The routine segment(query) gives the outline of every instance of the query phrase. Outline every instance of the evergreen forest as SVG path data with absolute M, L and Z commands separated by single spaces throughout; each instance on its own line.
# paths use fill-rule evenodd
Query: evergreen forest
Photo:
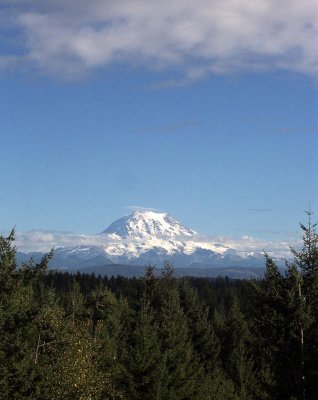
M 17 266 L 13 232 L 7 237 L 0 236 L 0 400 L 38 399 L 43 400 L 67 399 L 82 400 L 265 400 L 318 400 L 318 236 L 309 211 L 307 224 L 301 226 L 303 236 L 302 249 L 292 250 L 294 261 L 287 262 L 283 273 L 268 255 L 264 255 L 265 273 L 262 280 L 233 280 L 226 278 L 175 278 L 172 264 L 166 262 L 158 276 L 153 266 L 148 266 L 143 278 L 108 277 L 48 270 L 52 251 L 37 264 L 32 260 Z

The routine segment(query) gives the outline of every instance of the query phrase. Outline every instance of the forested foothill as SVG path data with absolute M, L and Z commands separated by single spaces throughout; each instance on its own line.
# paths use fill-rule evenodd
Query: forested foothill
M 17 265 L 13 231 L 8 237 L 0 237 L 0 399 L 56 399 L 191 400 L 318 399 L 318 237 L 309 211 L 308 225 L 301 225 L 304 245 L 300 251 L 293 250 L 293 261 L 286 263 L 286 270 L 282 273 L 269 256 L 265 255 L 266 270 L 263 280 L 233 280 L 226 278 L 175 278 L 172 266 L 166 262 L 159 277 L 150 265 L 142 278 L 105 277 L 48 270 L 51 252 L 38 264 L 31 260 L 21 266 Z

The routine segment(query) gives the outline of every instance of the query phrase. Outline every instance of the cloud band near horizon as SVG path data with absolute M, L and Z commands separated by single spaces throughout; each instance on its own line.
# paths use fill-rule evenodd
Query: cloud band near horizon
M 19 232 L 15 232 L 15 245 L 17 250 L 25 253 L 38 252 L 49 252 L 52 248 L 80 246 L 98 246 L 102 247 L 106 244 L 117 243 L 119 239 L 112 238 L 107 238 L 103 235 L 89 235 L 66 232 L 48 231 L 37 230 L 39 231 Z M 191 238 L 182 238 L 182 242 L 188 241 L 190 242 L 194 240 L 199 243 L 217 243 L 238 251 L 247 252 L 254 252 L 263 253 L 264 251 L 271 256 L 279 258 L 291 258 L 290 246 L 296 249 L 300 247 L 301 241 L 294 238 L 292 241 L 282 240 L 275 241 L 249 236 L 234 237 L 232 236 L 206 236 L 198 235 L 195 239 Z M 133 239 L 120 239 L 126 243 Z

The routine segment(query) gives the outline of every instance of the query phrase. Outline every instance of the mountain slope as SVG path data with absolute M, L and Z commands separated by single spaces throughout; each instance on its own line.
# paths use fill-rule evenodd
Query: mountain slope
M 218 243 L 211 242 L 211 240 L 201 236 L 193 230 L 186 227 L 172 217 L 165 213 L 150 211 L 137 211 L 115 221 L 106 229 L 101 234 L 105 241 L 103 247 L 105 252 L 112 262 L 117 263 L 137 265 L 142 265 L 150 263 L 160 265 L 166 260 L 170 260 L 177 267 L 189 267 L 193 265 L 228 266 L 236 265 L 237 266 L 252 265 L 259 266 L 263 265 L 263 256 L 259 254 L 251 254 L 247 252 L 240 252 Z
M 196 235 L 196 232 L 186 227 L 170 216 L 166 213 L 150 211 L 135 211 L 135 212 L 127 216 L 122 217 L 114 222 L 106 229 L 101 234 L 113 234 L 123 238 L 137 238 L 161 237 L 191 236 Z
M 169 260 L 178 268 L 203 268 L 246 267 L 251 268 L 264 266 L 264 258 L 262 253 L 243 251 L 239 251 L 211 240 L 186 227 L 166 213 L 150 211 L 137 211 L 115 221 L 99 235 L 87 237 L 87 245 L 66 246 L 62 244 L 57 246 L 51 265 L 56 268 L 67 268 L 72 269 L 113 264 L 121 264 L 135 266 L 151 264 L 160 267 L 165 260 Z

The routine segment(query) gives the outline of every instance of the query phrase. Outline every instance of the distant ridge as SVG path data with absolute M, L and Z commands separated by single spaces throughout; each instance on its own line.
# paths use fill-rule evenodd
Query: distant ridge
M 224 268 L 220 267 L 210 268 L 188 268 L 175 268 L 174 271 L 176 277 L 198 277 L 215 278 L 220 276 L 224 277 L 226 276 L 233 279 L 259 279 L 263 276 L 265 268 L 255 268 L 233 267 Z M 126 277 L 137 277 L 144 276 L 146 271 L 146 266 L 134 266 L 113 264 L 111 265 L 106 265 L 99 267 L 88 267 L 80 269 L 79 272 L 90 274 L 94 273 L 96 276 L 100 275 L 109 277 L 118 275 Z M 160 276 L 161 268 L 155 268 L 154 273 Z

